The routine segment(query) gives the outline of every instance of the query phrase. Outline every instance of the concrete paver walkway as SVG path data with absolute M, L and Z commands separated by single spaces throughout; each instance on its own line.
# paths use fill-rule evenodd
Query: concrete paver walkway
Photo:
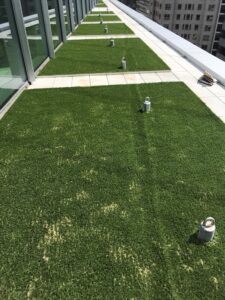
M 104 22 L 100 23 L 100 21 L 94 21 L 92 22 L 93 21 L 82 22 L 82 25 L 85 24 L 120 24 L 124 22 L 120 21 L 110 21 L 104 20 L 102 21 Z
M 102 17 L 107 16 L 115 16 L 115 14 L 111 14 L 107 13 L 104 14 L 104 11 L 102 14 L 100 11 L 100 14 Z M 98 13 L 94 14 L 90 14 L 87 16 L 93 17 L 91 16 L 95 17 L 99 15 Z
M 162 82 L 175 82 L 180 80 L 170 71 L 161 71 L 159 72 L 134 72 L 112 73 L 86 74 L 65 76 L 39 76 L 35 81 L 29 88 L 30 89 L 58 88 L 69 87 L 76 87 L 81 86 L 85 87 L 94 86 L 117 85 L 132 84 L 151 83 Z
M 137 36 L 133 34 L 126 34 L 128 35 L 120 34 L 108 34 L 106 35 L 83 35 L 71 36 L 67 39 L 70 40 L 87 40 L 94 39 L 92 40 L 101 39 L 109 39 L 113 38 L 117 39 L 132 38 L 137 38 Z

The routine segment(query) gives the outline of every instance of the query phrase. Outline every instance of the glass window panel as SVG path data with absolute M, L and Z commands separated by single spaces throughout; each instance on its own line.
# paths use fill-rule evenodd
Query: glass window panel
M 81 1 L 79 0 L 74 0 L 77 11 L 78 23 L 81 21 L 83 17 L 82 16 L 82 10 Z
M 63 0 L 63 8 L 64 20 L 66 31 L 67 36 L 70 32 L 71 32 L 69 24 L 69 16 L 68 18 L 69 14 L 68 11 L 68 7 L 67 3 L 68 4 L 66 0 Z
M 51 28 L 54 47 L 55 48 L 60 44 L 62 40 L 60 24 L 59 18 L 59 14 L 58 5 L 56 0 L 49 0 L 47 1 L 48 5 L 48 9 L 50 21 Z
M 72 1 L 73 13 L 75 25 L 77 25 L 79 23 L 77 9 L 76 5 L 76 1 L 74 0 Z
M 82 0 L 82 4 L 83 14 L 83 19 L 85 17 L 86 13 L 86 7 L 85 0 Z
M 11 95 L 15 92 L 23 85 L 26 80 L 25 72 L 20 48 L 16 28 L 14 22 L 14 17 L 12 14 L 12 9 L 8 0 L 3 0 L 5 1 L 1 1 L 0 10 L 0 108 L 8 100 Z
M 46 42 L 46 36 L 44 26 L 43 18 L 41 10 L 40 1 L 34 0 L 21 0 L 22 10 L 23 8 L 24 23 L 30 48 L 34 69 L 37 69 L 46 58 L 47 58 L 48 54 Z

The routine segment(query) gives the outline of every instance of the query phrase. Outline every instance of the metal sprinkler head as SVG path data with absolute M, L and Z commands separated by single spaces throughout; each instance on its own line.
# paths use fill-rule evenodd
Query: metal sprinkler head
M 215 219 L 212 217 L 208 217 L 203 221 L 201 222 L 199 231 L 198 235 L 198 239 L 202 241 L 207 242 L 212 241 L 214 237 L 216 229 L 215 223 Z
M 143 111 L 147 113 L 149 113 L 151 109 L 151 106 L 150 97 L 146 97 L 144 102 L 144 106 Z

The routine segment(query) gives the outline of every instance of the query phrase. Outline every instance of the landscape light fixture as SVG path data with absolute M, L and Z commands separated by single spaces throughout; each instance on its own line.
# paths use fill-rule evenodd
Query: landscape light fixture
M 144 107 L 143 111 L 147 113 L 149 113 L 151 109 L 151 106 L 150 97 L 146 97 L 144 103 Z
M 115 40 L 113 39 L 110 40 L 110 45 L 111 47 L 115 47 Z
M 100 20 L 100 24 L 103 24 L 103 18 L 101 16 Z
M 124 57 L 122 57 L 121 62 L 121 68 L 124 70 L 126 70 L 127 65 L 126 60 L 126 58 Z
M 202 241 L 207 242 L 212 241 L 214 237 L 216 228 L 215 223 L 215 219 L 213 217 L 209 217 L 207 218 L 201 222 L 199 231 L 198 235 L 198 239 Z
M 108 29 L 107 25 L 105 25 L 104 30 L 105 33 L 108 33 Z

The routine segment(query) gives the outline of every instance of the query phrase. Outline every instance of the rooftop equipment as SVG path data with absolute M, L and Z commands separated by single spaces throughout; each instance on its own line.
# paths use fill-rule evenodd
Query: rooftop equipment
M 126 58 L 124 57 L 122 57 L 121 62 L 121 68 L 124 70 L 126 70 L 127 65 L 126 60 Z
M 110 45 L 111 47 L 115 47 L 115 40 L 113 39 L 110 40 Z
M 146 97 L 144 102 L 144 106 L 143 111 L 147 113 L 149 113 L 151 109 L 151 106 L 150 97 Z
M 214 82 L 214 80 L 212 76 L 207 72 L 205 71 L 201 77 L 200 76 L 199 82 L 207 85 L 212 86 Z
M 215 219 L 211 217 L 209 217 L 204 220 L 204 221 L 201 222 L 198 237 L 198 239 L 202 241 L 207 242 L 212 241 L 214 237 L 216 228 L 215 223 Z
M 107 25 L 105 25 L 104 30 L 105 33 L 108 33 L 108 29 Z

